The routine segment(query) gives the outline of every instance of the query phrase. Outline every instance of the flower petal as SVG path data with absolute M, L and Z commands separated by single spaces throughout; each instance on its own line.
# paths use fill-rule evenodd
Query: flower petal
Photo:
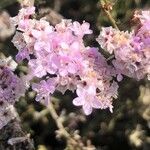
M 76 106 L 82 106 L 83 104 L 83 100 L 79 97 L 78 97 L 73 100 L 73 104 Z
M 83 110 L 86 115 L 90 115 L 92 112 L 92 107 L 90 105 L 86 104 L 84 105 L 83 106 Z

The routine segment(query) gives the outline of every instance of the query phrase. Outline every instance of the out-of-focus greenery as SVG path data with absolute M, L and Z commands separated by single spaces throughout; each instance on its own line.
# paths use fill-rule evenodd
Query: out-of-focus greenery
M 129 78 L 125 78 L 121 84 L 120 82 L 119 98 L 114 101 L 114 113 L 111 114 L 108 110 L 95 110 L 89 117 L 85 117 L 80 109 L 72 105 L 72 100 L 75 96 L 75 93 L 68 92 L 64 95 L 57 93 L 55 95 L 55 105 L 58 112 L 63 114 L 65 121 L 65 125 L 69 128 L 71 132 L 78 129 L 83 140 L 90 139 L 93 145 L 99 150 L 146 150 L 150 149 L 150 135 L 149 131 L 150 125 L 150 94 L 148 81 L 144 80 L 138 82 Z M 55 135 L 55 131 L 57 128 L 54 121 L 48 112 L 41 114 L 41 111 L 45 110 L 45 107 L 34 101 L 34 94 L 32 91 L 28 91 L 25 98 L 22 98 L 21 101 L 16 104 L 17 109 L 20 115 L 24 127 L 32 136 L 35 142 L 36 149 L 41 150 L 60 150 L 65 148 L 65 143 L 63 139 L 57 139 Z M 56 10 L 66 18 L 76 20 L 80 22 L 84 20 L 89 21 L 94 32 L 94 34 L 86 37 L 86 44 L 89 45 L 98 46 L 95 40 L 99 33 L 100 28 L 103 26 L 111 26 L 110 22 L 101 9 L 98 0 L 46 0 L 48 1 L 40 0 L 36 0 L 35 4 L 37 8 L 44 7 L 49 7 Z M 150 0 L 110 0 L 110 3 L 114 5 L 111 13 L 117 22 L 118 25 L 121 30 L 131 29 L 132 23 L 131 19 L 134 11 L 138 9 L 150 9 Z M 0 0 L 0 9 L 5 9 L 9 12 L 11 16 L 17 14 L 19 8 L 17 2 L 10 0 Z M 7 55 L 14 55 L 18 52 L 8 39 L 5 43 L 0 43 L 0 49 Z

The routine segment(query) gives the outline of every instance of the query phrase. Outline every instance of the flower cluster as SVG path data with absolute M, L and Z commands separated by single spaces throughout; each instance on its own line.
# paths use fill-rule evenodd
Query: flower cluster
M 49 97 L 57 90 L 63 93 L 67 90 L 76 91 L 78 97 L 73 100 L 73 104 L 77 106 L 82 106 L 84 113 L 88 115 L 92 112 L 92 108 L 97 108 L 104 109 L 109 108 L 112 113 L 112 100 L 117 97 L 117 93 L 118 85 L 113 79 L 116 75 L 114 68 L 108 65 L 106 59 L 99 53 L 98 48 L 89 47 L 85 46 L 83 39 L 84 35 L 91 34 L 90 25 L 86 21 L 81 24 L 78 22 L 73 22 L 70 20 L 62 20 L 62 22 L 53 27 L 48 22 L 43 19 L 38 20 L 34 19 L 31 19 L 31 15 L 34 14 L 35 7 L 27 7 L 26 9 L 22 8 L 19 13 L 16 17 L 12 18 L 12 22 L 17 26 L 17 30 L 15 35 L 12 41 L 18 50 L 18 53 L 16 57 L 17 61 L 28 60 L 28 65 L 29 69 L 27 77 L 28 80 L 31 80 L 36 77 L 39 80 L 31 85 L 33 90 L 37 92 L 36 100 L 44 102 L 47 105 L 49 101 Z
M 8 65 L 10 58 L 7 59 L 0 59 L 0 102 L 5 102 L 3 103 L 7 102 L 9 104 L 13 104 L 24 94 L 25 90 L 24 85 L 22 81 L 18 76 L 14 74 L 12 68 L 13 70 L 16 66 L 15 62 L 14 64 L 13 62 L 13 66 Z
M 113 61 L 112 62 L 113 64 L 116 69 L 116 73 L 121 77 L 121 75 L 125 75 L 134 78 L 138 80 L 143 79 L 146 75 L 149 79 L 150 73 L 150 11 L 143 11 L 141 12 L 136 12 L 134 18 L 138 21 L 137 26 L 135 29 L 130 32 L 126 31 L 126 32 L 115 29 L 111 27 L 103 27 L 97 40 L 101 47 L 107 51 L 111 54 L 113 53 L 114 57 Z
M 24 84 L 20 78 L 13 73 L 13 72 L 17 65 L 14 61 L 12 61 L 11 57 L 9 57 L 5 59 L 0 59 L 0 129 L 7 124 L 10 120 L 14 119 L 15 116 L 12 105 L 14 105 L 15 102 L 19 100 L 20 97 L 24 95 L 25 91 L 25 89 Z

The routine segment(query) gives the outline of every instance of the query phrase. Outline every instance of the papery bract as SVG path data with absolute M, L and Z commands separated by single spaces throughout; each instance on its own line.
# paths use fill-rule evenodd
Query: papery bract
M 92 112 L 92 108 L 97 108 L 104 109 L 109 108 L 112 112 L 112 101 L 114 96 L 114 92 L 111 89 L 113 77 L 116 77 L 115 69 L 107 64 L 106 59 L 98 52 L 98 48 L 88 47 L 85 46 L 83 39 L 84 36 L 93 32 L 90 28 L 90 24 L 84 21 L 81 25 L 78 21 L 73 22 L 70 20 L 63 20 L 58 24 L 54 28 L 46 21 L 42 19 L 39 20 L 31 19 L 30 18 L 30 8 L 26 8 L 27 10 L 22 9 L 16 18 L 18 26 L 18 31 L 12 41 L 19 51 L 16 59 L 22 60 L 27 59 L 29 68 L 26 83 L 27 83 L 34 78 L 38 78 L 37 82 L 32 84 L 32 89 L 37 92 L 36 101 L 45 100 L 47 106 L 50 96 L 57 90 L 63 93 L 67 90 L 73 91 L 77 90 L 77 98 L 73 100 L 74 105 L 78 105 L 76 100 L 80 100 L 83 107 L 84 112 L 88 115 Z M 118 87 L 114 85 L 114 91 L 117 91 Z M 21 36 L 21 40 L 17 37 Z M 18 39 L 18 43 L 16 40 Z

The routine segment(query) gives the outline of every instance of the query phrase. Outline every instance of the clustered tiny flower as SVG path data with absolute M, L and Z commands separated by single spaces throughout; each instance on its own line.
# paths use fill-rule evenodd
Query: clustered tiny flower
M 17 30 L 15 35 L 12 41 L 18 50 L 18 53 L 16 57 L 17 61 L 28 60 L 28 65 L 29 71 L 26 79 L 30 81 L 34 78 L 38 78 L 37 82 L 31 84 L 33 90 L 37 92 L 36 100 L 43 102 L 48 105 L 51 96 L 56 90 L 65 93 L 66 90 L 76 91 L 77 97 L 73 100 L 73 104 L 77 106 L 82 106 L 83 109 L 86 115 L 89 115 L 92 111 L 93 108 L 100 109 L 104 109 L 108 108 L 112 112 L 113 105 L 112 104 L 113 98 L 117 98 L 117 94 L 118 84 L 112 78 L 116 76 L 115 69 L 107 64 L 107 62 L 103 55 L 100 54 L 98 48 L 85 46 L 84 42 L 83 37 L 88 34 L 92 34 L 89 23 L 86 22 L 80 23 L 76 21 L 72 22 L 71 20 L 62 20 L 62 22 L 53 27 L 48 22 L 43 19 L 37 20 L 30 17 L 34 12 L 35 8 L 31 7 L 25 9 L 21 9 L 19 13 L 16 17 L 12 18 L 12 22 L 17 26 Z
M 15 114 L 13 113 L 14 111 L 12 110 L 14 105 L 16 101 L 18 101 L 20 97 L 24 95 L 25 91 L 25 87 L 24 84 L 20 78 L 16 75 L 15 75 L 13 71 L 14 71 L 17 65 L 12 59 L 11 57 L 7 57 L 9 58 L 1 59 L 0 60 L 0 129 L 4 127 L 9 121 L 15 118 Z
M 142 79 L 147 76 L 149 80 L 150 72 L 150 11 L 143 11 L 141 12 L 136 12 L 134 16 L 134 19 L 138 20 L 137 27 L 134 28 L 131 32 L 118 30 L 111 27 L 103 27 L 97 40 L 101 47 L 102 48 L 109 52 L 109 53 L 114 55 L 114 59 L 112 61 L 113 64 L 116 69 L 116 72 L 119 76 L 124 75 L 135 79 L 138 80 Z

